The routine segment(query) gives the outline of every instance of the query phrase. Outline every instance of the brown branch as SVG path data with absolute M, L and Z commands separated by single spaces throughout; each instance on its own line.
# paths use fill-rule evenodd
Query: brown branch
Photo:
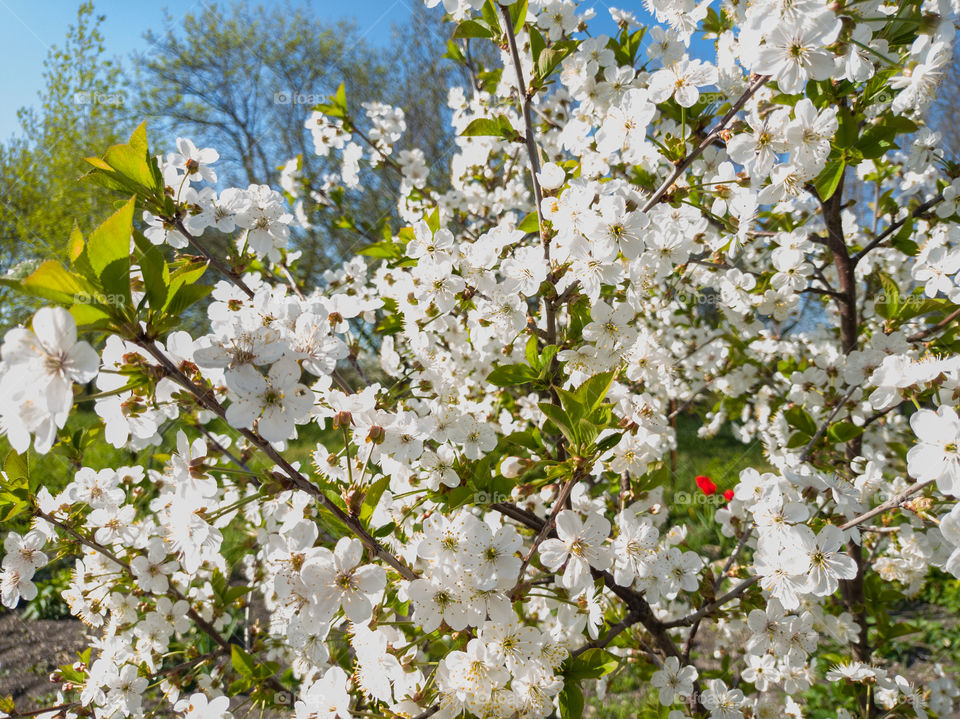
M 564 506 L 574 485 L 579 480 L 579 469 L 571 478 L 566 481 L 559 492 L 547 521 L 541 526 L 529 551 L 523 558 L 516 584 L 509 594 L 514 596 L 523 583 L 523 578 L 527 568 L 537 549 L 554 527 L 555 521 L 557 516 Z
M 937 333 L 949 325 L 960 316 L 960 308 L 958 308 L 936 324 L 907 337 L 908 342 L 919 342 L 924 340 L 928 337 Z
M 404 579 L 412 580 L 417 578 L 417 574 L 386 549 L 371 535 L 367 532 L 358 519 L 348 514 L 331 500 L 317 487 L 295 468 L 266 440 L 256 432 L 248 429 L 236 428 L 240 433 L 269 458 L 278 465 L 289 480 L 291 487 L 305 491 L 316 499 L 357 537 L 373 555 L 378 557 L 395 569 Z M 138 333 L 133 341 L 154 357 L 167 372 L 170 377 L 188 391 L 205 407 L 226 422 L 226 410 L 209 390 L 195 385 L 159 348 L 156 344 L 142 333 Z
M 864 256 L 880 244 L 909 220 L 918 217 L 931 208 L 943 200 L 943 194 L 938 194 L 937 196 L 921 204 L 912 212 L 900 220 L 894 222 L 885 230 L 866 245 L 851 259 L 854 266 L 862 260 Z
M 815 434 L 807 444 L 800 457 L 800 462 L 806 462 L 812 452 L 813 448 L 826 431 L 835 417 L 844 406 L 847 401 L 859 387 L 855 384 L 844 396 L 838 403 L 827 418 L 818 428 Z
M 246 294 L 248 298 L 254 298 L 254 293 L 245 283 L 241 275 L 237 272 L 225 264 L 217 257 L 211 253 L 200 243 L 198 238 L 191 234 L 186 228 L 182 221 L 179 217 L 174 219 L 174 223 L 178 231 L 187 239 L 191 246 L 201 253 L 205 259 L 227 278 Z
M 755 77 L 746 90 L 730 109 L 720 120 L 715 128 L 702 140 L 698 146 L 677 165 L 671 174 L 657 189 L 640 210 L 646 212 L 650 210 L 670 188 L 683 173 L 721 134 L 726 127 L 754 94 L 769 80 L 769 76 L 761 75 Z

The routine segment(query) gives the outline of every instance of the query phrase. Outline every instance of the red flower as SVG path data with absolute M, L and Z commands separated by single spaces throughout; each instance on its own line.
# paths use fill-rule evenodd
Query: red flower
M 700 475 L 695 478 L 696 484 L 703 493 L 708 496 L 712 495 L 717 491 L 717 487 L 708 476 Z
M 730 489 L 728 489 L 723 492 L 724 499 L 728 502 L 734 497 L 734 490 Z

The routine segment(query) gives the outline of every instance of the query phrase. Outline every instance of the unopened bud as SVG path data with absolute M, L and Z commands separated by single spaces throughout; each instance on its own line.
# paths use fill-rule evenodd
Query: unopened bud
M 520 458 L 512 456 L 505 458 L 501 466 L 501 475 L 506 478 L 510 479 L 518 477 L 524 469 L 525 461 Z
M 351 517 L 355 517 L 359 516 L 365 497 L 365 492 L 357 487 L 351 485 L 342 489 L 341 496 Z

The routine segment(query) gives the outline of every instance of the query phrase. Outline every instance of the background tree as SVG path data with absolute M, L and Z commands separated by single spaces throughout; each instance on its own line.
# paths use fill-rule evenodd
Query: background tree
M 960 46 L 954 45 L 952 61 L 944 69 L 937 95 L 931 111 L 930 124 L 935 130 L 941 134 L 942 141 L 941 145 L 947 158 L 954 158 L 960 156 L 960 126 L 957 121 L 957 116 L 960 111 Z
M 115 144 L 128 135 L 132 125 L 127 121 L 125 82 L 120 63 L 105 57 L 103 39 L 100 28 L 105 16 L 95 14 L 93 2 L 84 2 L 78 9 L 76 25 L 70 25 L 63 45 L 51 47 L 44 63 L 43 88 L 39 91 L 37 108 L 23 108 L 18 111 L 21 133 L 0 145 L 0 272 L 7 272 L 20 262 L 39 257 L 62 256 L 67 238 L 75 221 L 93 226 L 110 206 L 102 194 L 94 192 L 79 178 L 90 169 L 83 157 L 101 154 L 105 147 Z M 20 317 L 24 302 L 22 296 L 12 301 L 6 288 L 0 287 L 0 324 L 8 326 Z
M 238 2 L 228 6 L 205 5 L 200 12 L 189 14 L 162 34 L 147 33 L 149 49 L 137 57 L 140 112 L 150 118 L 151 135 L 157 146 L 171 146 L 177 136 L 190 136 L 200 145 L 216 146 L 221 153 L 222 179 L 232 184 L 269 183 L 279 189 L 280 169 L 276 158 L 300 158 L 302 175 L 309 186 L 319 190 L 326 174 L 340 170 L 340 164 L 314 154 L 312 139 L 304 124 L 315 106 L 325 101 L 343 81 L 351 101 L 351 111 L 362 114 L 362 104 L 375 100 L 403 109 L 408 127 L 394 154 L 413 146 L 423 149 L 428 167 L 440 168 L 455 145 L 448 120 L 447 94 L 451 86 L 464 80 L 463 69 L 456 63 L 435 61 L 445 52 L 449 34 L 439 16 L 418 5 L 407 23 L 394 28 L 392 43 L 386 48 L 370 47 L 358 25 L 344 21 L 333 23 L 315 17 L 306 6 L 267 7 Z M 374 173 L 363 167 L 360 185 L 366 189 L 311 210 L 311 229 L 299 233 L 293 245 L 304 252 L 297 268 L 302 279 L 313 278 L 360 245 L 376 240 L 377 224 L 393 219 L 400 173 Z M 354 216 L 375 219 L 365 227 L 354 229 Z

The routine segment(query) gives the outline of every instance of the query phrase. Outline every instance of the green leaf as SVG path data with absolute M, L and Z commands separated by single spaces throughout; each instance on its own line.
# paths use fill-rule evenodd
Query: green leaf
M 572 660 L 564 672 L 564 676 L 569 680 L 578 680 L 586 678 L 598 678 L 611 673 L 617 668 L 619 661 L 617 657 L 610 652 L 599 648 L 590 648 Z
M 110 315 L 105 311 L 99 307 L 88 304 L 74 304 L 68 309 L 74 320 L 78 329 L 87 330 L 101 330 L 110 328 Z
M 623 437 L 623 433 L 611 433 L 599 441 L 596 446 L 596 452 L 601 455 L 611 449 L 617 446 Z
M 923 297 L 922 292 L 910 295 L 903 303 L 896 318 L 901 321 L 905 321 L 917 317 L 933 312 L 941 311 L 946 312 L 951 311 L 957 307 L 943 299 L 933 298 L 934 299 Z
M 535 26 L 531 25 L 528 32 L 529 32 L 532 57 L 535 63 L 537 62 L 540 54 L 546 46 L 546 42 L 542 35 Z
M 823 171 L 819 174 L 814 183 L 821 200 L 827 200 L 834 194 L 843 176 L 845 167 L 845 162 L 843 159 L 828 161 Z
M 515 364 L 498 366 L 487 376 L 487 381 L 497 386 L 502 387 L 525 384 L 536 379 L 537 375 L 532 368 L 526 365 Z
M 21 479 L 26 479 L 28 476 L 28 466 L 26 457 L 17 453 L 18 452 L 12 450 L 8 453 L 4 462 L 3 469 L 9 483 L 13 483 Z
M 519 0 L 510 6 L 510 14 L 513 21 L 513 26 L 514 34 L 519 35 L 525 23 L 528 9 L 528 0 Z
M 107 185 L 119 190 L 135 192 L 156 200 L 163 195 L 163 181 L 156 160 L 149 152 L 145 123 L 141 123 L 133 133 L 127 144 L 120 144 L 110 147 L 102 158 L 86 158 L 87 162 L 95 168 L 94 174 L 101 174 L 107 181 Z
M 348 108 L 344 81 L 341 81 L 336 92 L 328 97 L 328 102 L 317 105 L 315 109 L 331 117 L 340 118 L 346 118 L 348 114 Z
M 234 668 L 241 676 L 250 677 L 254 676 L 256 671 L 256 662 L 250 654 L 236 644 L 231 644 L 231 662 Z
M 916 256 L 919 252 L 919 248 L 918 244 L 910 239 L 914 229 L 915 221 L 913 217 L 909 217 L 891 239 L 891 245 L 904 254 L 910 256 Z
M 495 118 L 477 118 L 470 122 L 466 128 L 461 132 L 461 136 L 467 137 L 476 136 L 491 136 L 500 137 L 511 140 L 516 138 L 518 134 L 513 128 L 508 118 L 503 115 L 499 115 Z
M 567 414 L 572 424 L 576 426 L 589 412 L 584 404 L 576 394 L 568 390 L 555 386 L 554 390 L 561 402 L 564 410 Z
M 42 264 L 30 275 L 19 282 L 4 282 L 27 294 L 48 299 L 60 304 L 69 305 L 78 300 L 88 302 L 93 301 L 97 293 L 96 288 L 80 276 L 70 272 L 55 260 L 48 260 Z
M 565 40 L 556 43 L 551 47 L 543 49 L 539 54 L 536 61 L 536 75 L 537 81 L 541 84 L 547 80 L 550 75 L 560 62 L 576 49 L 577 45 L 576 41 Z
M 92 232 L 88 239 L 85 252 L 91 267 L 106 294 L 123 298 L 124 302 L 108 302 L 108 304 L 128 304 L 130 297 L 130 247 L 133 216 L 136 200 L 134 195 L 122 207 Z
M 494 35 L 498 36 L 502 34 L 500 23 L 500 18 L 495 0 L 487 0 L 481 9 L 481 14 L 485 22 L 491 29 Z
M 549 345 L 544 348 L 540 358 L 540 374 L 539 379 L 546 380 L 551 370 L 553 360 L 559 350 L 558 345 Z
M 223 594 L 223 599 L 226 604 L 231 604 L 239 598 L 253 590 L 253 587 L 242 585 L 228 587 Z
M 191 285 L 197 282 L 204 274 L 208 267 L 208 262 L 201 258 L 194 258 L 193 260 L 174 262 L 170 271 L 170 279 L 168 291 L 168 304 L 173 296 L 185 285 Z
M 538 406 L 544 414 L 557 428 L 571 444 L 579 444 L 579 438 L 572 422 L 566 411 L 554 405 L 542 401 Z
M 896 316 L 900 309 L 900 293 L 899 288 L 894 279 L 884 272 L 878 271 L 877 274 L 883 288 L 883 297 L 875 303 L 878 314 L 886 319 L 890 319 Z
M 359 514 L 360 521 L 366 522 L 373 513 L 384 492 L 389 485 L 390 475 L 385 475 L 367 489 Z
M 163 310 L 169 314 L 175 317 L 181 314 L 190 306 L 206 297 L 213 290 L 213 286 L 205 285 L 188 284 L 180 287 L 175 294 L 171 294 Z
M 899 149 L 894 140 L 897 133 L 897 125 L 885 121 L 878 124 L 872 125 L 862 134 L 855 147 L 865 159 L 877 159 L 890 150 Z
M 539 220 L 536 212 L 531 212 L 523 218 L 523 219 L 517 226 L 517 230 L 530 234 L 539 234 Z
M 542 449 L 542 445 L 539 439 L 539 434 L 532 430 L 529 431 L 515 432 L 501 439 L 502 444 L 506 446 L 528 449 L 534 452 L 538 452 Z
M 453 39 L 476 38 L 492 38 L 493 34 L 487 26 L 476 20 L 465 20 L 458 25 L 453 35 Z
M 559 695 L 559 703 L 561 719 L 580 719 L 583 717 L 584 705 L 584 698 L 578 682 L 574 681 L 566 681 Z
M 835 145 L 843 150 L 852 146 L 856 143 L 858 137 L 859 131 L 856 118 L 849 108 L 843 106 L 838 113 L 839 125 L 835 140 Z
M 584 382 L 577 390 L 575 394 L 576 398 L 584 405 L 588 414 L 592 412 L 602 403 L 608 391 L 613 379 L 613 372 L 608 372 L 595 375 Z
M 440 221 L 439 206 L 435 206 L 429 215 L 424 218 L 433 235 L 434 235 L 440 230 Z
M 143 279 L 144 290 L 151 309 L 160 310 L 166 302 L 169 286 L 171 281 L 169 268 L 159 248 L 151 243 L 139 233 L 135 233 L 135 257 L 140 268 Z
M 803 432 L 811 436 L 815 435 L 817 430 L 817 426 L 810 414 L 805 411 L 802 407 L 796 406 L 785 411 L 784 416 L 788 424 Z
M 392 240 L 383 241 L 367 246 L 358 251 L 358 254 L 373 257 L 378 259 L 395 260 L 405 257 L 405 248 Z
M 827 429 L 827 434 L 830 439 L 835 442 L 846 442 L 855 438 L 864 433 L 864 427 L 859 427 L 848 421 L 843 421 L 832 425 Z
M 529 365 L 536 370 L 539 370 L 540 366 L 540 359 L 538 349 L 538 341 L 536 335 L 531 335 L 525 346 L 525 357 Z
M 451 40 L 447 42 L 447 52 L 441 57 L 452 60 L 459 63 L 465 63 L 466 59 L 464 54 L 458 44 Z

